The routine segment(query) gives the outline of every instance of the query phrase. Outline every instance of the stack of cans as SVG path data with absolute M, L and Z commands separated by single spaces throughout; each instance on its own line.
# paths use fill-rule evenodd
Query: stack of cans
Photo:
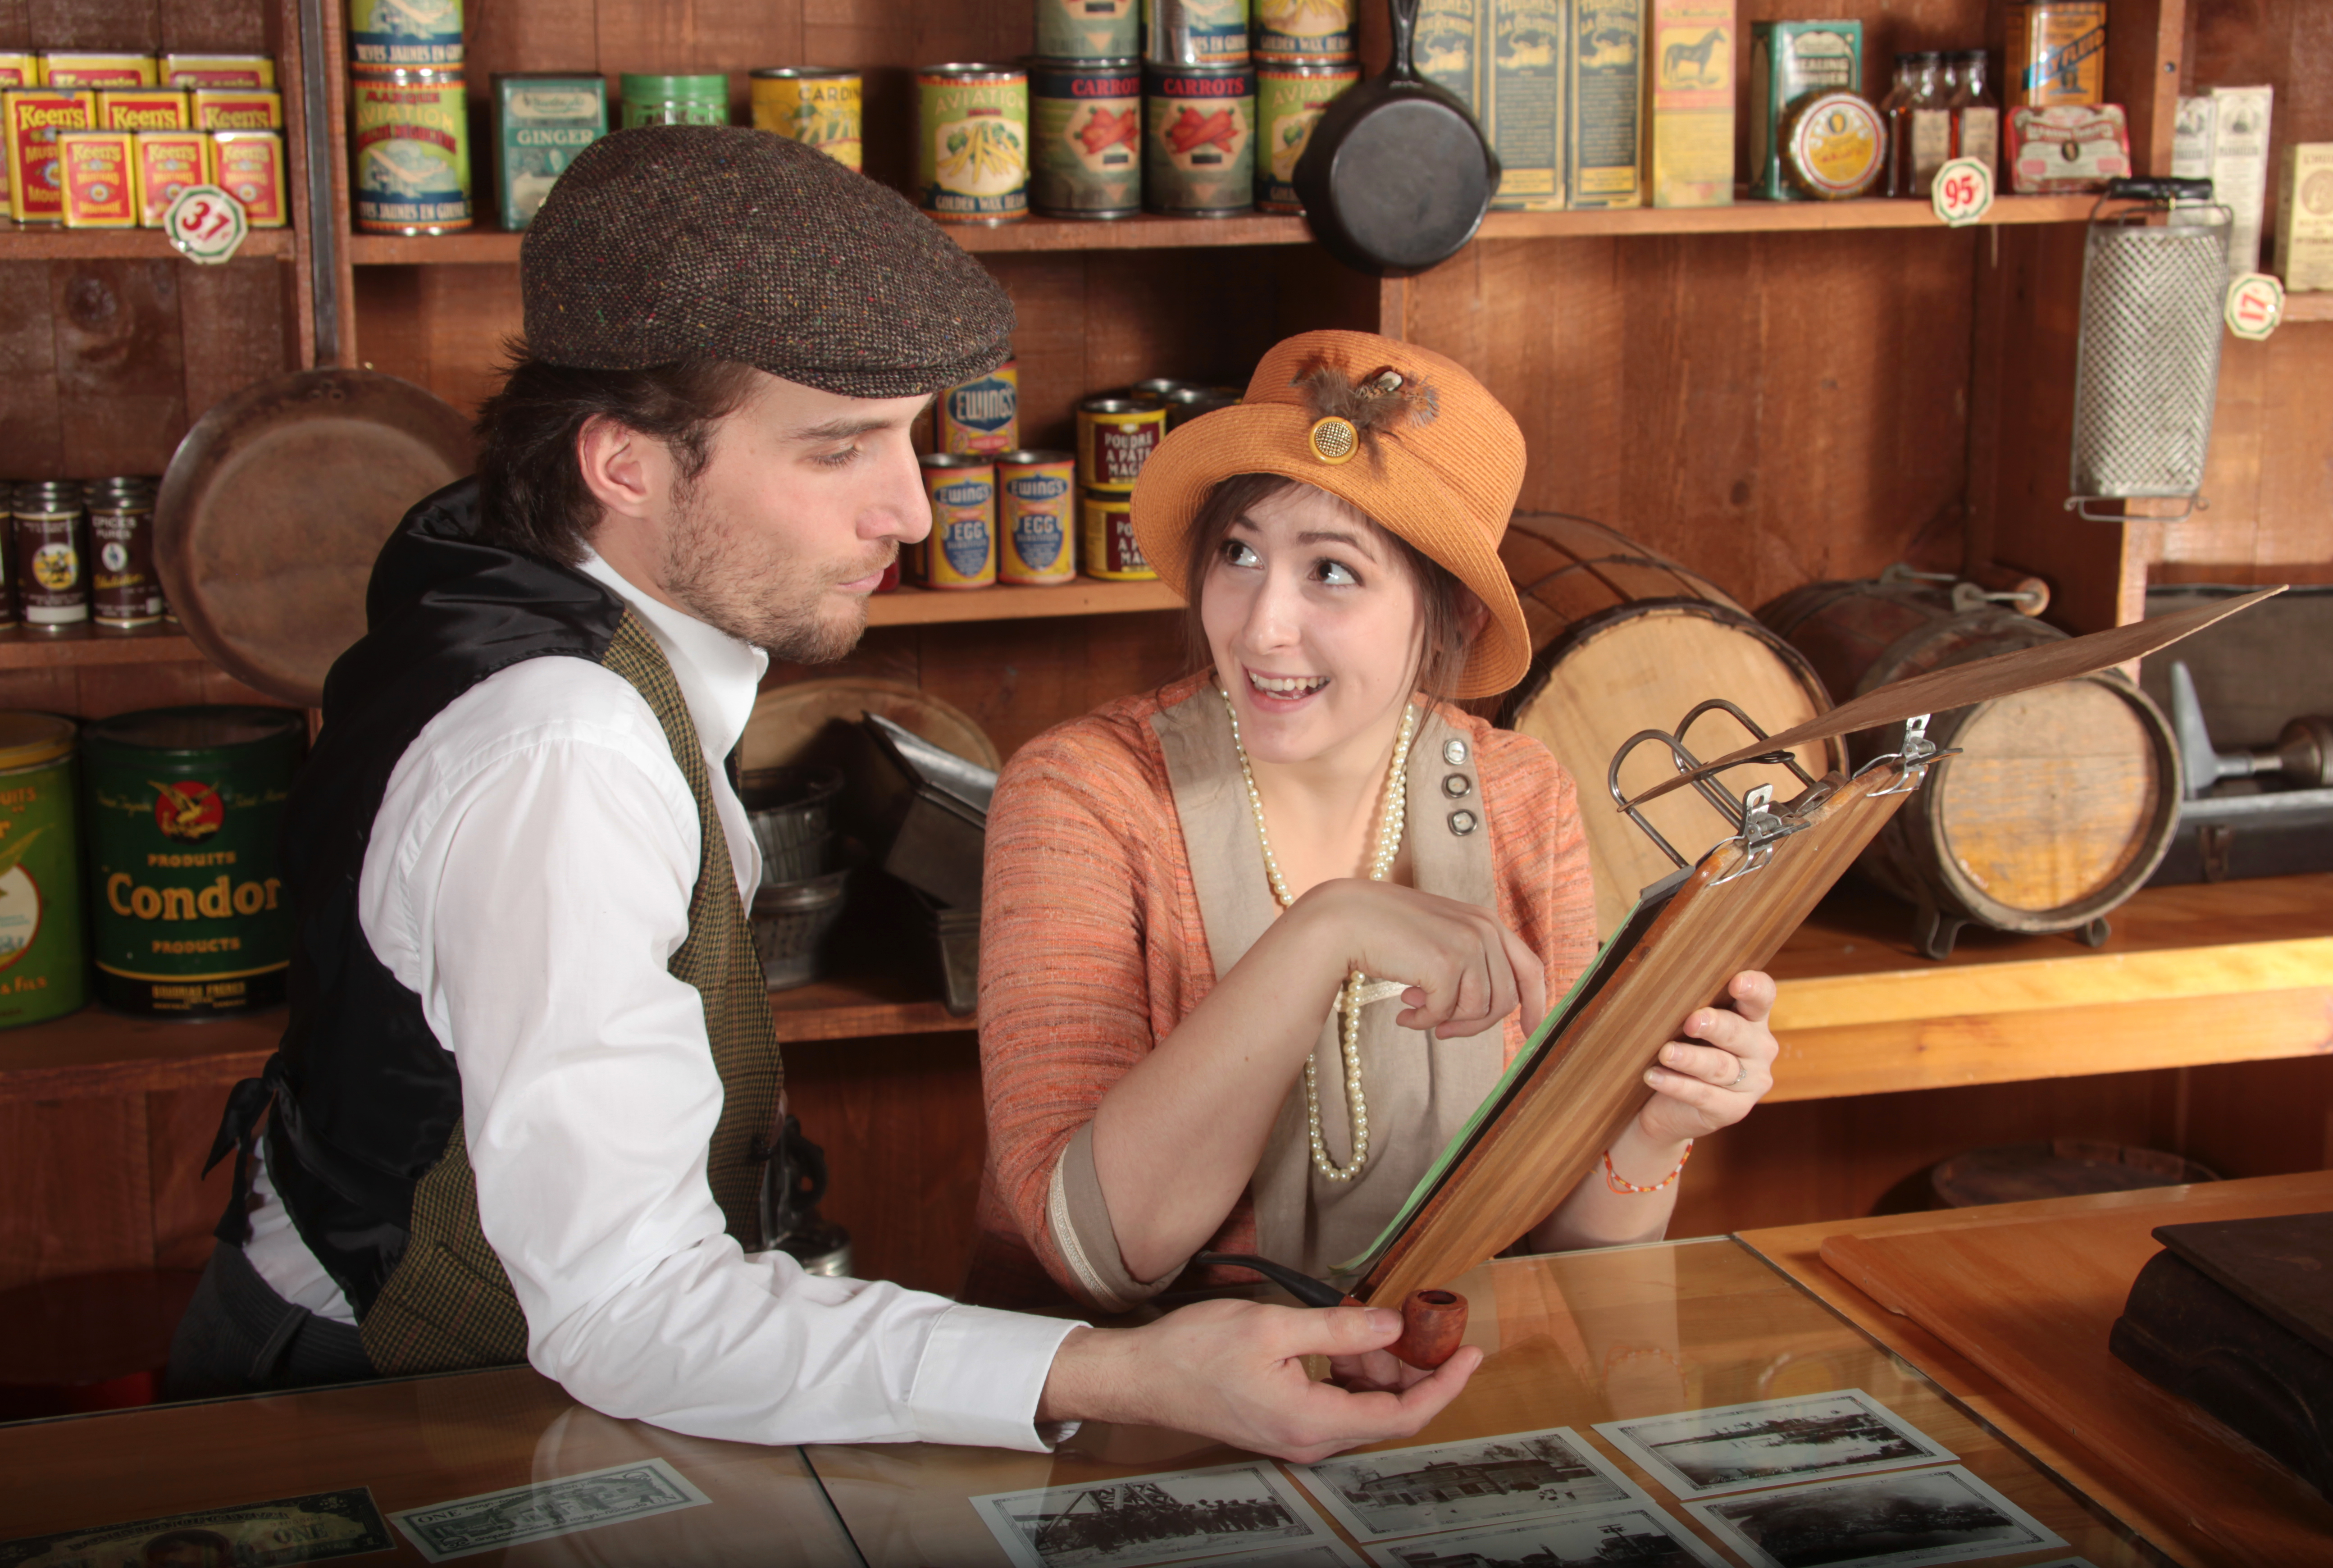
M 460 0 L 418 6 L 390 0 L 350 0 L 349 19 L 354 226 L 361 232 L 430 236 L 466 230 L 474 222 Z
M 61 632 L 95 620 L 101 627 L 126 631 L 159 623 L 166 612 L 153 555 L 154 478 L 120 476 L 92 481 L 49 480 L 24 482 L 2 491 L 9 499 L 6 548 L 0 553 L 0 627 L 20 622 L 32 631 Z
M 149 54 L 53 50 L 37 53 L 0 53 L 0 122 L 8 152 L 0 178 L 10 216 L 20 224 L 61 221 L 68 227 L 159 227 L 171 203 L 188 187 L 215 183 L 236 196 L 252 227 L 283 226 L 287 221 L 282 101 L 272 60 L 264 56 L 182 53 Z

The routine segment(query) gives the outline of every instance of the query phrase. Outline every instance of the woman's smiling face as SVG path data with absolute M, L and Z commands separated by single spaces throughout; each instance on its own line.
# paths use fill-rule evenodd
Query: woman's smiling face
M 1323 490 L 1299 485 L 1256 503 L 1233 523 L 1205 576 L 1201 618 L 1219 679 L 1233 698 L 1247 753 L 1257 762 L 1300 765 L 1350 747 L 1356 763 L 1375 763 L 1411 692 L 1422 640 L 1420 587 L 1389 541 L 1357 508 Z

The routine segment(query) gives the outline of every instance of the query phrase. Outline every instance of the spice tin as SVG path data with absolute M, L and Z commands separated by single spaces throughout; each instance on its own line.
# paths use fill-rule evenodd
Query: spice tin
M 1152 450 L 1163 440 L 1167 423 L 1165 402 L 1110 396 L 1082 399 L 1077 407 L 1079 477 L 1089 489 L 1129 492 Z
M 64 190 L 64 222 L 69 228 L 125 228 L 136 226 L 138 219 L 131 155 L 131 131 L 94 130 L 61 132 L 59 139 Z
M 1238 388 L 1180 386 L 1165 394 L 1167 411 L 1166 428 L 1170 432 L 1191 419 L 1218 409 L 1237 405 L 1243 396 Z
M 942 221 L 996 224 L 1025 218 L 1028 208 L 1029 82 L 1025 72 L 1014 67 L 977 63 L 927 66 L 917 72 L 918 99 L 917 190 L 921 210 Z
M 161 227 L 169 207 L 187 187 L 209 183 L 210 136 L 205 132 L 190 130 L 172 131 L 145 131 L 133 133 L 132 147 L 136 195 L 141 227 Z
M 2019 194 L 2070 194 L 2101 190 L 2107 180 L 2129 177 L 2131 167 L 2124 111 L 2119 105 L 2096 107 L 2020 108 L 2010 111 L 2008 154 L 2012 190 Z
M 1153 581 L 1158 576 L 1144 558 L 1132 529 L 1129 495 L 1088 489 L 1080 494 L 1080 557 L 1081 568 L 1088 576 L 1107 581 Z
M 55 630 L 86 622 L 90 616 L 86 524 L 82 485 L 68 480 L 20 483 L 14 491 L 12 561 L 24 622 L 32 630 Z
M 144 1013 L 216 1013 L 266 1006 L 283 997 L 293 928 L 277 858 L 281 824 L 304 738 L 305 720 L 297 711 L 255 707 L 201 707 L 142 710 L 100 721 L 82 732 L 82 760 L 94 964 L 100 998 L 111 1006 Z
M 1188 216 L 1228 216 L 1251 209 L 1253 201 L 1256 74 L 1251 67 L 1240 66 L 1149 67 L 1147 77 L 1144 205 L 1149 212 Z
M 0 90 L 30 88 L 38 85 L 38 57 L 28 52 L 14 53 L 0 53 Z M 5 155 L 6 137 L 4 130 L 0 130 L 0 209 L 4 209 L 12 183 L 9 169 L 11 159 Z
M 98 95 L 95 129 L 111 130 L 170 130 L 186 129 L 189 123 L 188 100 L 186 91 L 165 88 L 101 91 Z
M 996 466 L 991 458 L 935 452 L 919 457 L 932 515 L 932 530 L 926 539 L 911 548 L 911 572 L 926 586 L 936 589 L 971 589 L 993 585 L 997 579 L 996 520 Z
M 1023 450 L 1004 453 L 998 457 L 998 582 L 1016 585 L 1056 585 L 1069 582 L 1075 572 L 1072 525 L 1075 499 L 1075 456 L 1069 451 Z
M 414 235 L 466 230 L 472 224 L 470 169 L 464 82 L 459 71 L 424 68 L 375 72 L 352 70 L 350 89 L 354 128 L 355 222 L 360 231 Z
M 862 168 L 862 79 L 856 71 L 783 66 L 754 70 L 749 78 L 754 126 L 820 148 L 842 165 L 855 169 Z
M 936 400 L 936 445 L 941 453 L 990 457 L 1019 447 L 1017 361 L 1009 361 L 986 375 L 946 390 Z
M 625 72 L 619 76 L 621 128 L 680 124 L 726 125 L 729 121 L 727 76 L 719 74 L 670 75 Z
M 88 967 L 80 882 L 81 837 L 72 721 L 43 713 L 0 713 L 0 1028 L 39 1023 L 75 1012 L 88 1001 Z
M 1801 99 L 1785 116 L 1780 133 L 1785 175 L 1798 190 L 1817 199 L 1847 199 L 1867 193 L 1886 170 L 1887 131 L 1877 108 L 1856 93 L 1840 91 L 1812 94 Z
M 1857 20 L 1752 22 L 1748 174 L 1751 196 L 1766 199 L 1805 199 L 1783 176 L 1779 131 L 1782 116 L 1798 99 L 1811 91 L 1833 90 L 1861 91 L 1862 24 Z
M 95 92 L 58 91 L 45 89 L 25 89 L 0 91 L 0 110 L 5 116 L 10 216 L 17 222 L 58 222 L 63 216 L 63 182 L 58 133 L 93 128 Z
M 1139 64 L 1132 61 L 1089 62 L 1035 60 L 1030 63 L 1032 131 L 1030 205 L 1039 213 L 1067 217 L 1113 218 L 1137 214 L 1141 207 L 1142 81 Z
M 89 531 L 94 563 L 91 574 L 93 618 L 100 626 L 123 630 L 160 623 L 164 603 L 153 556 L 153 482 L 132 476 L 100 480 L 88 488 Z
M 158 64 L 154 55 L 127 53 L 99 53 L 53 50 L 41 52 L 42 85 L 56 89 L 77 90 L 152 87 L 158 83 Z
M 1252 51 L 1258 65 L 1282 61 L 1347 62 L 1356 59 L 1357 35 L 1353 0 L 1253 0 Z
M 460 66 L 464 63 L 462 0 L 348 0 L 348 44 L 351 64 L 362 68 Z
M 2003 100 L 2007 107 L 2083 107 L 2098 105 L 2102 101 L 2107 6 L 2106 0 L 2013 0 L 2008 5 Z
M 1259 210 L 1299 214 L 1304 209 L 1292 182 L 1295 169 L 1326 107 L 1359 79 L 1359 63 L 1273 63 L 1261 64 L 1257 70 L 1256 121 L 1259 149 L 1253 199 Z
M 1648 102 L 1645 159 L 1648 200 L 1656 207 L 1723 206 L 1732 203 L 1734 168 L 1734 7 L 1732 0 L 1649 0 Z
M 1035 53 L 1044 63 L 1095 62 L 1121 63 L 1137 57 L 1140 44 L 1140 16 L 1136 0 L 1035 0 Z
M 288 220 L 283 144 L 281 136 L 273 131 L 224 131 L 212 134 L 214 182 L 235 197 L 244 206 L 248 222 L 253 228 L 283 227 Z
M 1570 48 L 1562 50 L 1568 67 L 1560 94 L 1567 120 L 1563 135 L 1563 190 L 1572 208 L 1622 208 L 1641 206 L 1640 130 L 1643 110 L 1642 39 L 1644 0 L 1572 0 Z M 1517 51 L 1534 50 L 1541 25 L 1561 36 L 1562 0 L 1538 0 L 1522 5 L 1512 32 Z M 1503 117 L 1509 111 L 1496 101 L 1496 74 L 1501 61 L 1486 63 L 1494 81 L 1493 113 Z M 1509 46 L 1510 26 L 1502 20 L 1497 35 L 1502 51 Z M 1555 13 L 1544 22 L 1533 19 L 1532 12 L 1542 9 Z M 1494 0 L 1503 8 L 1518 0 Z
M 178 89 L 209 88 L 272 88 L 276 85 L 274 61 L 266 55 L 166 53 L 161 56 L 160 84 Z
M 283 122 L 281 94 L 269 89 L 234 89 L 230 90 L 194 90 L 190 94 L 190 122 L 194 128 L 209 130 L 282 130 Z M 351 74 L 360 80 L 375 73 L 358 71 Z M 461 78 L 457 68 L 449 74 L 457 84 Z
M 504 230 L 518 232 L 527 228 L 553 183 L 582 149 L 608 133 L 605 81 L 597 75 L 542 72 L 498 74 L 493 78 L 500 220 Z

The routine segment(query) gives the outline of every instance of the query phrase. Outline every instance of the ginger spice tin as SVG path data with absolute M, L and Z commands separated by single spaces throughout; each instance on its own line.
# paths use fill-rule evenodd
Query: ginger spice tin
M 862 77 L 855 71 L 806 67 L 754 69 L 749 78 L 754 126 L 819 148 L 847 168 L 862 168 Z
M 1130 495 L 1087 489 L 1080 497 L 1080 555 L 1081 567 L 1088 576 L 1105 581 L 1153 581 L 1158 576 L 1142 554 L 1130 523 Z
M 996 467 L 989 457 L 936 452 L 919 458 L 931 506 L 932 528 L 926 539 L 910 548 L 909 574 L 925 586 L 936 589 L 968 589 L 993 586 L 997 577 L 996 520 Z
M 1037 61 L 1031 64 L 1032 161 L 1031 206 L 1042 215 L 1085 218 L 1113 218 L 1137 215 L 1141 207 L 1142 81 L 1139 64 L 1130 61 Z
M 997 532 L 1000 556 L 997 576 L 999 582 L 1019 585 L 1057 585 L 1070 581 L 1075 570 L 1072 521 L 1075 488 L 1075 455 L 1066 451 L 1024 450 L 1002 454 L 998 458 Z
M 43 1022 L 78 1010 L 87 1000 L 88 971 L 81 907 L 79 805 L 72 721 L 47 714 L 0 712 L 0 1028 Z
M 987 64 L 946 64 L 918 69 L 917 193 L 920 207 L 940 221 L 997 224 L 1025 218 L 1028 208 L 1029 84 L 1026 73 L 1019 68 Z

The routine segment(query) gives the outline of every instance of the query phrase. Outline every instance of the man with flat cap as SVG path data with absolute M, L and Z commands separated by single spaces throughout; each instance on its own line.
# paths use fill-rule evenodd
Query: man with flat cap
M 1003 362 L 1013 312 L 987 273 L 898 196 L 800 143 L 742 128 L 628 130 L 588 149 L 555 186 L 522 245 L 525 343 L 481 414 L 479 472 L 417 505 L 382 550 L 368 593 L 369 632 L 331 670 L 320 740 L 293 800 L 285 851 L 298 925 L 290 1027 L 263 1078 L 237 1086 L 220 1142 L 237 1150 L 237 1194 L 173 1352 L 172 1391 L 187 1395 L 528 1361 L 592 1408 L 699 1435 L 764 1442 L 919 1440 L 1040 1448 L 1059 1423 L 1090 1418 L 1162 1424 L 1299 1458 L 1415 1431 L 1454 1396 L 1479 1358 L 1470 1350 L 1399 1393 L 1309 1382 L 1301 1355 L 1365 1356 L 1396 1338 L 1396 1313 L 1207 1303 L 1122 1332 L 972 1307 L 887 1284 L 811 1276 L 763 1235 L 782 1068 L 745 913 L 760 857 L 723 763 L 742 735 L 769 658 L 832 659 L 854 645 L 882 571 L 930 525 L 908 428 L 935 392 Z

